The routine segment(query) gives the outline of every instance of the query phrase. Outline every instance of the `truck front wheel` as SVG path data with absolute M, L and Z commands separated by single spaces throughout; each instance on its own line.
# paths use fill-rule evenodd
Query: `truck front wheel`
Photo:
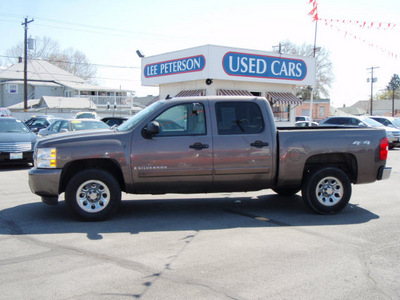
M 346 174 L 339 169 L 332 167 L 328 167 L 326 168 L 320 169 L 310 174 L 307 179 L 306 179 L 302 189 L 302 197 L 305 204 L 314 211 L 321 214 L 333 214 L 342 210 L 348 203 L 350 199 L 352 190 L 350 180 Z
M 66 188 L 65 195 L 65 201 L 70 210 L 81 219 L 87 221 L 97 221 L 104 220 L 107 218 L 117 210 L 121 201 L 121 189 L 116 179 L 109 173 L 105 171 L 96 169 L 90 169 L 78 172 L 69 182 Z

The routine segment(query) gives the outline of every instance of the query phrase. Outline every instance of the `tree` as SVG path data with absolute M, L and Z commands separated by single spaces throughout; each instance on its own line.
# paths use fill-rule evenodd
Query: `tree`
M 384 90 L 376 94 L 376 98 L 379 100 L 389 100 L 395 98 L 400 98 L 400 89 L 399 91 L 400 85 L 400 79 L 399 75 L 395 74 L 394 74 L 386 87 L 387 89 L 388 90 Z
M 70 48 L 62 51 L 58 42 L 47 37 L 42 38 L 38 37 L 34 39 L 36 40 L 35 50 L 28 52 L 28 59 L 43 59 L 62 69 L 79 77 L 94 83 L 94 79 L 97 72 L 97 67 L 91 64 L 85 54 L 77 50 Z M 6 56 L 9 56 L 8 62 L 15 63 L 18 59 L 18 57 L 24 57 L 24 45 L 22 43 L 6 51 Z
M 315 52 L 316 64 L 316 85 L 314 89 L 314 99 L 320 99 L 322 95 L 324 97 L 329 97 L 329 92 L 328 90 L 332 85 L 334 78 L 332 71 L 333 66 L 331 61 L 329 57 L 330 56 L 330 52 L 323 48 L 322 48 Z M 313 57 L 314 53 L 314 46 L 310 44 L 303 44 L 299 46 L 287 40 L 280 43 L 280 48 L 282 53 L 283 53 L 308 57 Z M 297 90 L 297 96 L 304 99 L 310 99 L 311 94 L 311 90 L 307 87 L 299 87 Z

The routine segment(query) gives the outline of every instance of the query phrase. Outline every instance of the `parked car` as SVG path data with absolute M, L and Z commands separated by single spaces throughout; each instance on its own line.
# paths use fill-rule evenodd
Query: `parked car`
M 129 119 L 125 117 L 106 117 L 101 119 L 101 121 L 102 121 L 111 127 L 114 126 L 118 126 L 125 122 L 125 121 Z
M 310 121 L 310 117 L 308 116 L 297 116 L 296 118 L 295 116 L 295 120 L 296 122 L 303 121 Z
M 299 121 L 295 122 L 295 127 L 309 127 L 310 125 L 310 121 Z M 320 125 L 316 122 L 311 122 L 311 126 L 313 127 L 318 126 Z
M 389 117 L 381 116 L 372 116 L 371 118 L 377 121 L 385 126 L 395 128 L 400 129 L 400 118 Z
M 23 122 L 12 117 L 2 117 L 0 120 L 0 163 L 33 163 L 33 151 L 34 147 L 37 137 Z
M 99 120 L 85 119 L 62 119 L 56 121 L 47 128 L 42 129 L 38 132 L 38 136 L 41 137 L 59 133 L 64 133 L 72 131 L 90 130 L 109 129 L 111 128 L 103 122 Z
M 99 120 L 99 118 L 96 112 L 79 112 L 75 115 L 75 119 L 94 119 Z
M 365 116 L 337 116 L 335 117 L 329 117 L 323 120 L 318 124 L 321 126 L 333 126 L 356 127 L 370 127 L 383 128 L 386 130 L 387 136 L 389 140 L 389 148 L 391 149 L 395 147 L 400 147 L 400 130 L 398 129 L 387 127 L 373 119 L 369 117 Z
M 0 108 L 0 117 L 7 117 L 11 116 L 11 111 L 10 113 L 9 109 L 5 108 Z
M 38 131 L 44 128 L 46 128 L 56 121 L 59 120 L 60 120 L 60 118 L 56 118 L 53 116 L 48 115 L 46 116 L 33 116 L 27 120 L 26 119 L 25 123 L 34 133 L 38 133 Z

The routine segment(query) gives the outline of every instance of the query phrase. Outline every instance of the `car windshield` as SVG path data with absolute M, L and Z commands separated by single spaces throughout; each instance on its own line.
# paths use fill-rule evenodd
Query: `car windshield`
M 105 129 L 110 128 L 108 125 L 103 122 L 99 121 L 81 121 L 76 120 L 72 121 L 71 122 L 71 127 L 73 131 L 84 130 L 101 129 Z
M 77 114 L 76 118 L 78 119 L 79 117 L 79 119 L 82 118 L 88 118 L 95 119 L 95 114 L 93 113 L 87 112 L 89 113 L 81 113 Z
M 372 127 L 382 127 L 384 126 L 380 123 L 379 122 L 367 117 L 368 118 L 363 118 L 362 121 L 363 121 L 367 124 Z
M 117 128 L 118 131 L 128 131 L 132 129 L 139 123 L 153 113 L 159 106 L 163 105 L 164 101 L 158 101 L 142 110 L 133 116 Z
M 23 122 L 22 122 L 18 120 L 1 120 L 0 123 L 0 132 L 15 133 L 26 133 L 30 132 L 30 131 Z
M 396 127 L 400 127 L 400 119 L 396 118 L 394 120 L 393 118 L 393 123 Z

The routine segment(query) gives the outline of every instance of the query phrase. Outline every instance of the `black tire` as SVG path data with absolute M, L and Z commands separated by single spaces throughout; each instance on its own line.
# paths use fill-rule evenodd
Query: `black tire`
M 281 196 L 286 196 L 284 197 L 292 196 L 299 192 L 302 189 L 299 187 L 297 188 L 272 188 L 272 190 L 276 193 Z
M 65 193 L 65 202 L 71 211 L 82 220 L 87 221 L 99 221 L 104 220 L 111 216 L 119 207 L 121 200 L 121 189 L 117 180 L 109 173 L 105 171 L 97 169 L 88 169 L 78 173 L 68 182 Z
M 314 211 L 321 214 L 333 214 L 338 212 L 345 208 L 349 201 L 352 193 L 351 181 L 345 173 L 339 169 L 332 167 L 329 167 L 321 169 L 315 171 L 309 175 L 304 184 L 302 190 L 302 197 L 305 205 Z

